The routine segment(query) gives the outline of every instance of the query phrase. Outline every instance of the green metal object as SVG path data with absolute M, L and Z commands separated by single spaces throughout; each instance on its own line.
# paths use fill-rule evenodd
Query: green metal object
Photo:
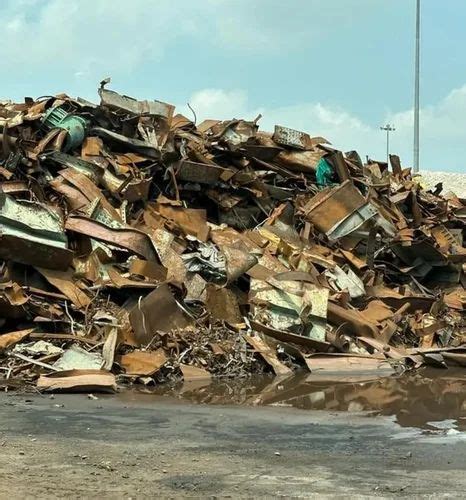
M 71 150 L 81 145 L 86 135 L 88 123 L 84 118 L 70 114 L 60 107 L 56 107 L 48 110 L 42 120 L 43 127 L 47 131 L 51 130 L 54 128 L 60 128 L 66 130 L 68 133 L 64 146 L 64 151 Z
M 334 172 L 333 168 L 330 164 L 325 158 L 321 158 L 318 164 L 317 163 L 316 176 L 317 184 L 320 186 L 330 186 L 333 184 L 333 180 Z

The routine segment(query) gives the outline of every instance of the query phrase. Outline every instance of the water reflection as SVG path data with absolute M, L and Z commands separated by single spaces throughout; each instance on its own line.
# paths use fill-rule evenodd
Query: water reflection
M 453 427 L 460 431 L 466 431 L 466 372 L 460 369 L 443 371 L 427 369 L 419 372 L 383 378 L 377 378 L 366 375 L 329 378 L 322 378 L 309 374 L 298 374 L 285 379 L 261 377 L 232 381 L 198 381 L 184 384 L 181 388 L 156 388 L 155 394 L 171 395 L 197 403 L 216 404 L 263 405 L 288 406 L 308 410 L 318 410 L 356 412 L 369 412 L 373 415 L 393 416 L 396 422 L 402 427 L 415 427 L 435 430 L 437 426 L 434 422 L 449 420 L 454 422 Z

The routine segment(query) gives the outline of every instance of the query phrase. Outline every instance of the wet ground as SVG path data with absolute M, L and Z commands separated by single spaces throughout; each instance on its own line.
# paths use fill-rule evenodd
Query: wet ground
M 448 370 L 377 379 L 364 375 L 327 380 L 306 376 L 281 380 L 268 378 L 208 384 L 200 381 L 186 385 L 166 396 L 127 391 L 115 396 L 59 395 L 51 396 L 4 393 L 0 395 L 0 496 L 11 498 L 100 498 L 255 497 L 265 496 L 355 498 L 389 497 L 463 498 L 466 487 L 465 378 L 464 373 Z
M 168 396 L 193 403 L 233 405 L 261 405 L 296 408 L 303 410 L 320 410 L 336 412 L 362 413 L 369 416 L 388 416 L 401 427 L 411 427 L 435 433 L 439 425 L 442 430 L 450 428 L 459 431 L 466 431 L 466 371 L 462 368 L 443 370 L 426 368 L 420 371 L 380 378 L 377 374 L 359 374 L 317 376 L 305 373 L 283 378 L 263 376 L 240 380 L 208 381 L 195 381 L 173 388 L 148 388 L 123 393 L 118 397 L 123 401 L 150 401 L 153 394 Z

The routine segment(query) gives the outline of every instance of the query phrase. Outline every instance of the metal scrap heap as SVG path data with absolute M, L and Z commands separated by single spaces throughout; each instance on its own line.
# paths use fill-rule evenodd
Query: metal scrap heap
M 0 103 L 0 364 L 3 385 L 34 384 L 41 390 L 114 390 L 117 384 L 136 382 L 151 384 L 174 380 L 245 375 L 259 371 L 285 375 L 298 368 L 317 372 L 374 371 L 385 373 L 432 364 L 441 367 L 466 363 L 466 251 L 463 241 L 466 225 L 466 202 L 451 193 L 441 197 L 442 186 L 427 192 L 394 155 L 389 163 L 368 160 L 364 164 L 356 152 L 336 151 L 326 139 L 277 125 L 273 133 L 259 131 L 258 120 L 207 120 L 198 124 L 175 112 L 174 106 L 158 101 L 139 101 L 107 89 L 105 80 L 99 89 L 100 105 L 65 95 Z

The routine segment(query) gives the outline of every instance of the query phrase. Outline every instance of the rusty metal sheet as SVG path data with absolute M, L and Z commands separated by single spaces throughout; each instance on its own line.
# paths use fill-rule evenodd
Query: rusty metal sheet
M 122 273 L 118 271 L 116 267 L 107 267 L 106 270 L 109 279 L 108 286 L 113 286 L 119 289 L 126 288 L 147 288 L 152 289 L 156 287 L 159 282 L 154 280 L 142 281 L 125 277 Z
M 335 151 L 325 157 L 325 160 L 330 163 L 333 167 L 341 183 L 345 181 L 349 179 L 352 183 L 352 179 L 349 171 L 348 166 L 343 155 L 341 151 Z
M 160 215 L 175 222 L 177 225 L 181 227 L 186 234 L 190 234 L 197 237 L 201 241 L 207 241 L 210 229 L 207 223 L 207 212 L 203 209 L 190 209 L 163 203 L 158 203 L 154 208 Z
M 46 279 L 46 280 L 61 292 L 78 308 L 86 308 L 91 302 L 91 298 L 73 282 L 73 273 L 71 270 L 65 271 L 60 271 L 35 267 Z
M 88 177 L 92 182 L 97 183 L 99 180 L 103 170 L 96 164 L 71 155 L 56 151 L 45 153 L 41 156 L 41 161 L 52 161 L 61 165 L 75 170 Z
M 72 169 L 60 170 L 60 176 L 62 177 L 73 186 L 79 190 L 91 203 L 98 199 L 103 208 L 109 215 L 112 219 L 121 222 L 121 216 L 118 212 L 109 202 L 104 196 L 100 189 L 94 184 L 94 182 L 81 172 Z
M 266 361 L 270 365 L 274 371 L 276 375 L 287 375 L 291 374 L 292 370 L 281 362 L 280 361 L 277 356 L 276 350 L 272 349 L 265 341 L 258 337 L 248 336 L 250 335 L 244 335 L 246 342 L 252 346 Z
M 153 261 L 147 261 L 139 259 L 132 259 L 129 270 L 130 274 L 142 276 L 151 279 L 160 281 L 164 281 L 167 276 L 167 269 L 161 265 Z
M 153 144 L 147 142 L 139 139 L 130 138 L 116 132 L 100 127 L 94 127 L 91 132 L 100 137 L 109 141 L 124 145 L 130 149 L 147 157 L 153 159 L 160 159 L 160 153 L 159 149 L 155 148 Z
M 369 336 L 377 339 L 379 335 L 379 331 L 376 325 L 369 321 L 358 311 L 347 309 L 329 301 L 328 306 L 327 316 L 330 323 L 336 326 L 342 326 L 343 330 L 353 335 L 360 336 Z
M 346 181 L 341 184 L 333 188 L 328 188 L 315 195 L 303 208 L 306 218 L 312 222 L 316 228 L 325 233 L 333 231 L 346 219 L 357 210 L 362 208 L 367 203 L 362 195 L 354 186 L 351 182 Z
M 342 356 L 337 355 L 321 355 L 318 354 L 307 357 L 307 363 L 312 373 L 320 373 L 324 372 L 329 373 L 351 373 L 353 375 L 366 372 L 378 372 L 387 375 L 395 373 L 395 371 L 388 361 L 372 356 L 350 356 L 346 355 Z
M 31 328 L 29 329 L 21 330 L 13 332 L 5 333 L 0 335 L 0 352 L 22 341 L 28 337 L 33 331 L 34 333 L 35 328 Z
M 127 375 L 144 376 L 151 376 L 161 369 L 168 360 L 168 359 L 164 351 L 161 348 L 155 351 L 142 351 L 138 350 L 122 355 L 119 359 L 119 363 L 124 368 Z
M 136 181 L 132 181 L 127 184 L 125 188 L 121 190 L 122 197 L 129 202 L 144 201 L 148 199 L 149 195 L 149 190 L 152 182 L 152 178 L 149 178 Z
M 44 391 L 86 392 L 116 392 L 116 382 L 115 375 L 109 372 L 102 370 L 68 370 L 66 371 L 60 371 L 47 375 L 41 375 L 37 382 L 37 389 Z
M 65 225 L 66 229 L 72 231 L 85 235 L 97 240 L 131 251 L 147 260 L 154 261 L 159 261 L 153 244 L 148 235 L 138 230 L 131 228 L 111 228 L 103 224 L 86 217 L 78 216 L 68 217 Z
M 219 124 L 221 120 L 215 120 L 207 119 L 202 122 L 197 126 L 197 130 L 202 133 L 206 133 L 208 131 L 215 125 Z
M 293 172 L 302 173 L 315 174 L 320 159 L 325 155 L 324 151 L 318 150 L 311 151 L 283 151 L 279 153 L 275 159 L 275 163 L 277 163 L 289 170 Z
M 206 288 L 206 298 L 205 305 L 212 317 L 218 320 L 225 321 L 232 325 L 243 323 L 243 317 L 239 309 L 238 298 L 233 291 L 227 288 L 219 287 L 210 283 Z
M 216 184 L 217 182 L 228 181 L 233 176 L 235 172 L 231 170 L 222 167 L 185 160 L 181 160 L 176 167 L 175 172 L 177 179 L 184 181 L 210 185 Z
M 172 294 L 168 285 L 164 284 L 144 297 L 140 296 L 136 304 L 130 312 L 130 321 L 136 337 L 139 342 L 148 344 L 157 333 L 167 333 L 173 330 L 186 328 L 194 322 L 180 307 Z

